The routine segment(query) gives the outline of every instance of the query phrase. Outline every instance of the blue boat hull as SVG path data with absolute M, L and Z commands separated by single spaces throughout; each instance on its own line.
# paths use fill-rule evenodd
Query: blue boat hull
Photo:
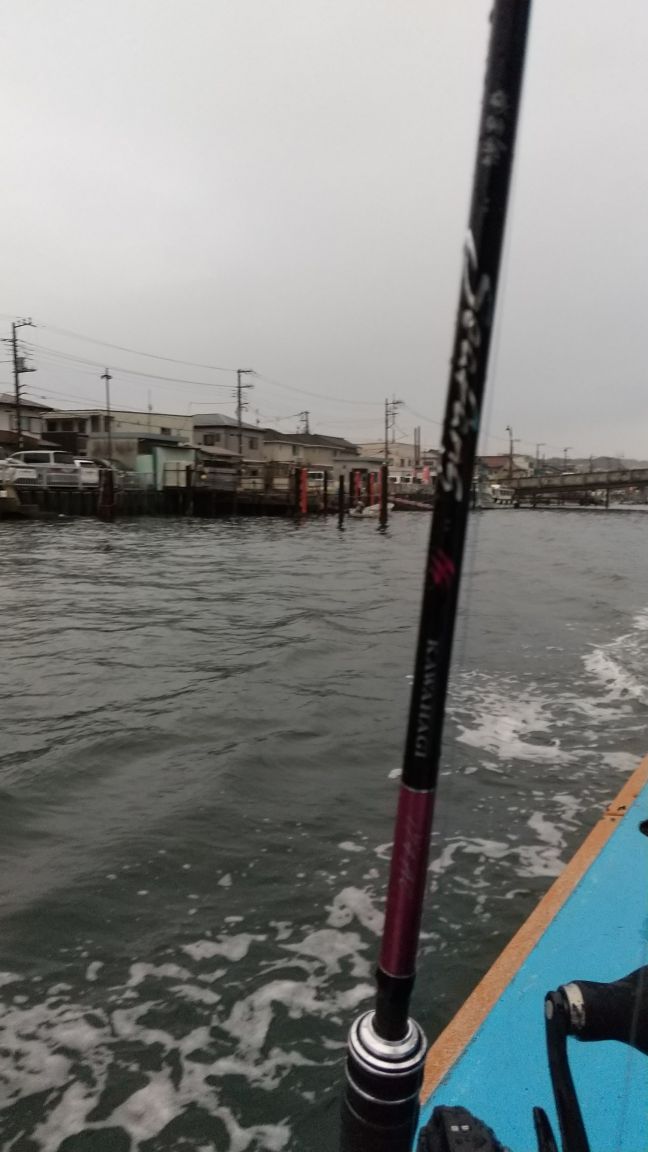
M 572 980 L 613 981 L 648 963 L 648 837 L 639 831 L 640 822 L 648 819 L 648 757 L 634 774 L 567 868 L 428 1054 L 421 1120 L 425 1124 L 435 1104 L 462 1105 L 486 1122 L 511 1152 L 531 1152 L 536 1146 L 532 1117 L 533 1105 L 545 1107 L 558 1133 L 546 1055 L 543 1003 L 546 992 Z M 569 1059 L 593 1152 L 640 1152 L 648 1148 L 648 1057 L 617 1042 L 587 1043 L 569 1040 Z

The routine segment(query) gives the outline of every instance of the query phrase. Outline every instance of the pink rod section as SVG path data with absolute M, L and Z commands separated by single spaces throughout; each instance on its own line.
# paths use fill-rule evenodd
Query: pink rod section
M 426 881 L 430 834 L 434 804 L 434 791 L 416 792 L 401 785 L 399 798 L 387 900 L 386 916 L 379 962 L 382 971 L 397 978 L 414 974 L 421 914 Z

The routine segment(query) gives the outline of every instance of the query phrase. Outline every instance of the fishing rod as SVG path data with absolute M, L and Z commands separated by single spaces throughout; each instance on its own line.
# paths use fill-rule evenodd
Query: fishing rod
M 427 1046 L 423 1031 L 409 1014 L 427 872 L 432 818 L 439 768 L 445 702 L 477 439 L 493 324 L 522 82 L 531 0 L 495 0 L 494 4 L 468 230 L 464 248 L 460 293 L 442 437 L 442 449 L 424 577 L 423 599 L 382 940 L 376 979 L 376 1006 L 353 1023 L 348 1041 L 342 1137 L 343 1152 L 409 1152 L 418 1120 L 418 1099 Z

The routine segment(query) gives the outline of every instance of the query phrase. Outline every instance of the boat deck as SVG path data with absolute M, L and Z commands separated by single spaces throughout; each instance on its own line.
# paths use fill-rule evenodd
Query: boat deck
M 488 1124 L 510 1152 L 532 1152 L 537 1148 L 531 1112 L 534 1104 L 544 1107 L 559 1135 L 546 1057 L 543 1007 L 544 993 L 574 979 L 613 981 L 648 963 L 648 837 L 639 831 L 640 822 L 648 819 L 648 761 L 646 757 L 564 871 L 428 1054 L 421 1120 L 425 1122 L 436 1104 L 463 1105 Z M 648 1149 L 648 1057 L 618 1042 L 586 1043 L 569 1040 L 569 1060 L 593 1152 L 641 1152 Z

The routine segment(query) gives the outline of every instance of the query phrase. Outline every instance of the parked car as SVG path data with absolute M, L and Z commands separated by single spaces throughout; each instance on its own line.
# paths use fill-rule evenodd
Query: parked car
M 75 458 L 75 463 L 79 472 L 80 481 L 82 486 L 98 486 L 100 475 L 100 468 L 94 460 L 81 458 Z
M 46 483 L 60 486 L 79 486 L 79 472 L 72 454 L 59 450 L 30 449 L 16 452 L 6 459 L 4 472 L 6 479 L 18 483 L 33 483 L 46 478 Z

